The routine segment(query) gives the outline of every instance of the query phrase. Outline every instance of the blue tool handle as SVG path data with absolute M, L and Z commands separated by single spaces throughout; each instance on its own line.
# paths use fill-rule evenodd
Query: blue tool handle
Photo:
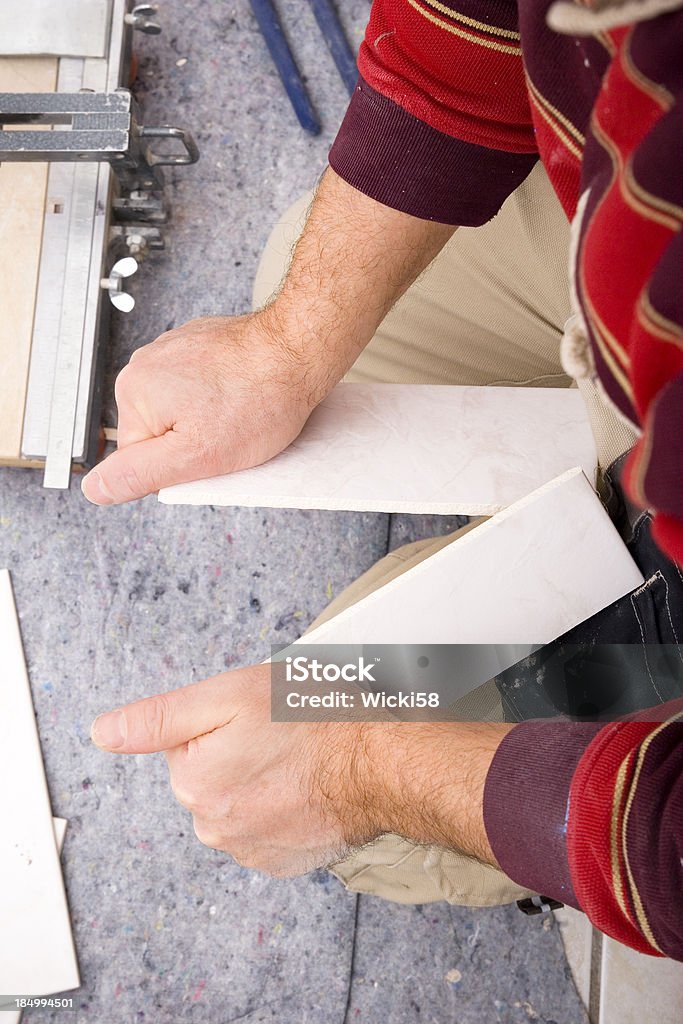
M 313 108 L 284 34 L 276 11 L 271 0 L 250 0 L 251 7 L 287 94 L 302 127 L 311 134 L 320 134 L 320 124 Z
M 346 38 L 331 0 L 310 0 L 310 4 L 319 27 L 336 65 L 350 95 L 355 91 L 358 77 L 358 73 L 355 56 Z

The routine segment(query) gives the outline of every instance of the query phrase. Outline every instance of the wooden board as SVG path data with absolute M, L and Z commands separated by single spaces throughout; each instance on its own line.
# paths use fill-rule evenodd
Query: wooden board
M 0 462 L 11 462 L 20 458 L 21 441 L 28 375 L 46 195 L 48 165 L 44 163 L 4 163 L 0 164 L 0 308 L 2 312 L 0 329 Z M 11 58 L 3 57 L 0 61 L 0 92 L 52 92 L 56 87 L 58 59 L 50 57 Z

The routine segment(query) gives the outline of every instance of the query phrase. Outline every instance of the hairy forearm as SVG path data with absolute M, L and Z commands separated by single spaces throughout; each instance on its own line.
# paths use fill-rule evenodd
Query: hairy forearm
M 485 828 L 483 810 L 484 788 L 488 772 L 498 747 L 513 726 L 508 724 L 467 722 L 427 724 L 402 723 L 368 734 L 368 762 L 371 797 L 367 805 L 380 809 L 381 819 L 373 824 L 377 831 L 392 831 L 420 843 L 441 845 L 461 851 L 490 864 L 497 865 Z
M 351 187 L 330 168 L 320 182 L 304 231 L 296 246 L 289 271 L 277 296 L 265 311 L 279 339 L 285 339 L 290 354 L 296 362 L 310 367 L 307 377 L 312 405 L 317 403 L 346 372 L 369 341 L 389 309 L 435 257 L 453 233 L 454 227 L 422 220 L 384 206 Z

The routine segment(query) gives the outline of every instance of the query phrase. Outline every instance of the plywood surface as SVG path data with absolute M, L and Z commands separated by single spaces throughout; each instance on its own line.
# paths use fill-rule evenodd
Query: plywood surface
M 0 307 L 2 314 L 0 327 L 0 461 L 19 459 L 23 417 L 27 385 L 46 192 L 48 165 L 39 163 L 15 163 L 3 162 L 0 166 Z M 55 90 L 58 61 L 54 58 L 15 58 L 1 57 L 0 62 L 0 92 L 46 92 Z

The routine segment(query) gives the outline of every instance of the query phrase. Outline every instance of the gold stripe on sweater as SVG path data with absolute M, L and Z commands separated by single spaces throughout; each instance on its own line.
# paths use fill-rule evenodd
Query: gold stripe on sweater
M 581 291 L 581 298 L 587 310 L 589 322 L 602 357 L 607 364 L 615 381 L 633 406 L 634 396 L 630 381 L 624 370 L 630 368 L 630 359 L 628 354 L 619 344 L 617 340 L 605 325 L 595 309 L 592 303 L 585 284 L 582 265 L 579 269 L 579 279 Z
M 453 34 L 470 42 L 488 49 L 521 57 L 522 52 L 520 47 L 484 39 L 474 34 L 449 23 L 424 8 L 415 0 L 407 0 L 408 4 L 429 21 L 441 28 Z
M 582 157 L 582 151 L 571 139 L 553 118 L 544 108 L 531 90 L 529 90 L 528 94 L 531 101 L 538 113 L 546 122 L 557 137 L 571 154 L 580 161 Z
M 638 322 L 650 333 L 654 335 L 657 339 L 674 345 L 683 348 L 683 327 L 664 316 L 652 306 L 648 292 L 646 291 L 641 294 L 637 310 Z
M 661 953 L 662 951 L 654 938 L 630 865 L 626 840 L 628 822 L 645 757 L 653 740 L 670 725 L 683 719 L 683 712 L 679 712 L 663 723 L 647 736 L 641 745 L 638 755 L 637 762 L 626 805 L 622 828 L 622 850 L 628 876 L 632 899 L 641 932 L 654 949 Z
M 519 40 L 521 35 L 516 31 L 508 30 L 482 22 L 478 21 L 450 8 L 437 0 L 424 0 L 424 2 L 438 11 L 468 26 L 500 37 Z
M 534 84 L 529 75 L 526 78 L 528 88 L 540 105 L 558 121 L 567 131 L 579 145 L 582 149 L 585 145 L 585 136 L 573 125 L 571 121 L 556 108 L 547 99 L 537 88 Z
M 633 173 L 631 157 L 624 168 L 622 194 L 624 198 L 630 206 L 648 220 L 652 220 L 675 232 L 679 230 L 681 221 L 683 221 L 683 208 L 650 192 L 638 183 Z
M 627 906 L 620 860 L 620 837 L 619 828 L 624 797 L 627 773 L 630 766 L 631 757 L 630 755 L 622 761 L 617 775 L 613 797 L 610 831 L 610 854 L 613 890 L 620 909 L 625 918 L 631 921 L 632 915 L 630 910 Z

